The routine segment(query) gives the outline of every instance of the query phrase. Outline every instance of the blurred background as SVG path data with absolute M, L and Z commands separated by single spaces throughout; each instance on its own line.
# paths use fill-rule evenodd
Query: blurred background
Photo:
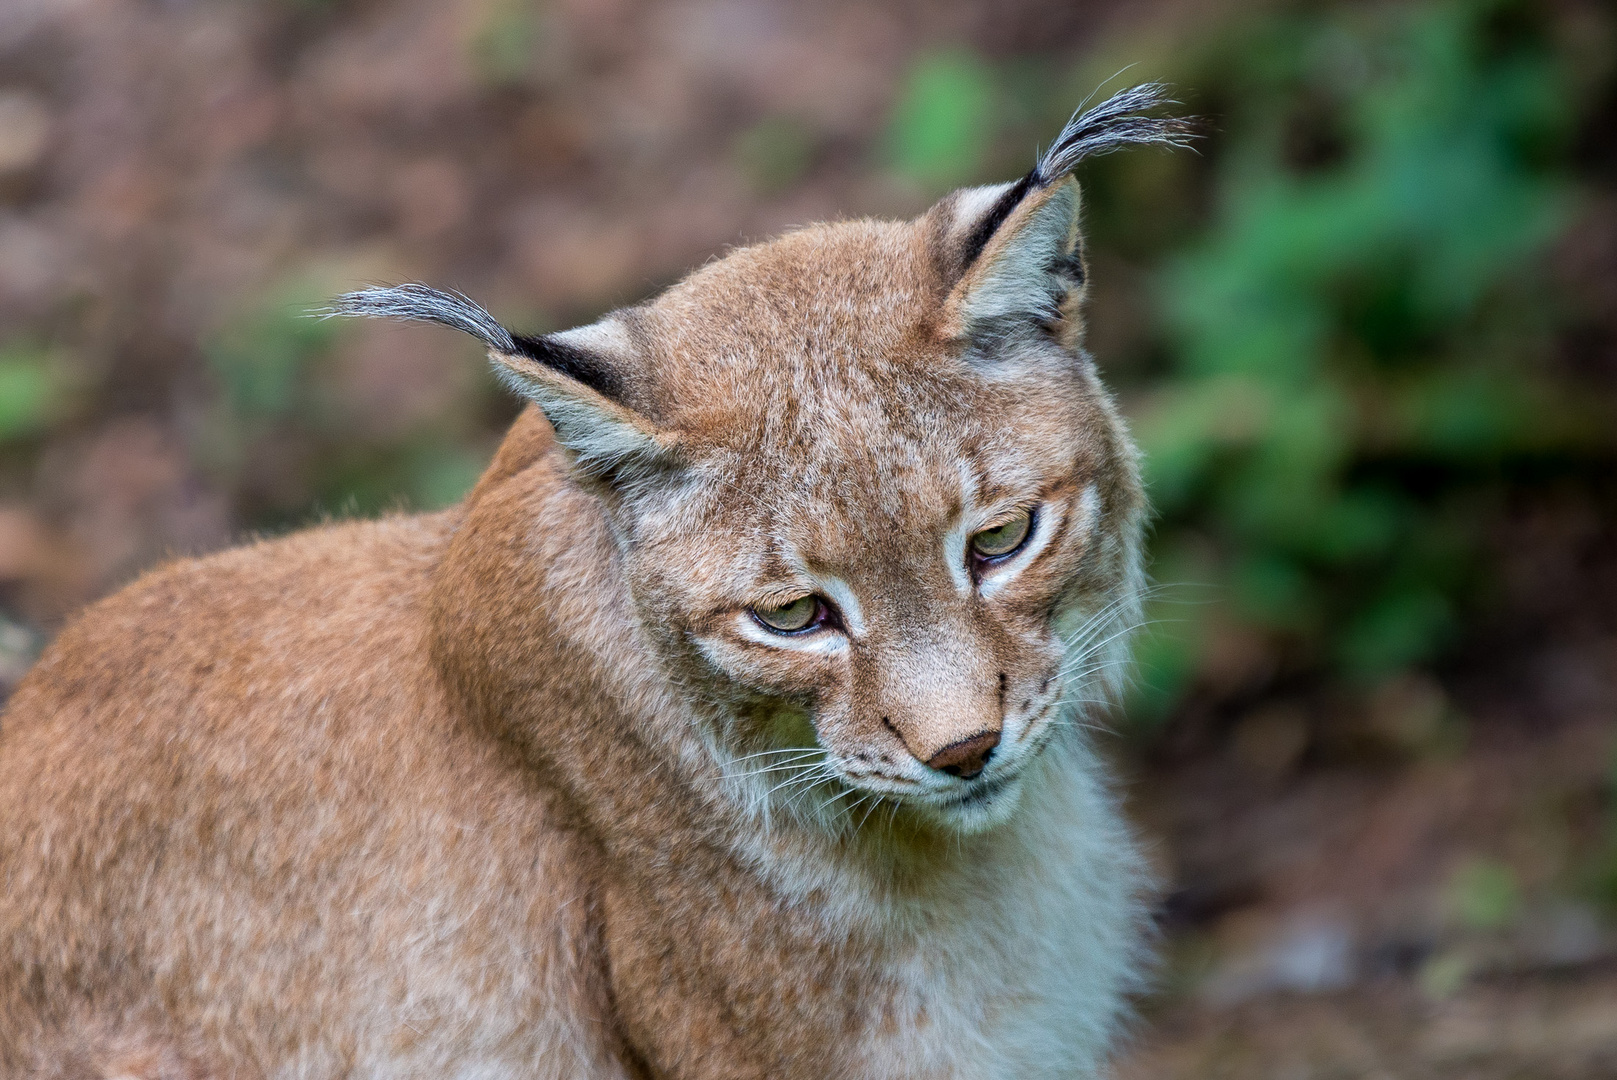
M 302 313 L 355 284 L 415 279 L 464 290 L 525 331 L 559 329 L 647 295 L 729 246 L 828 217 L 914 215 L 951 186 L 1019 176 L 1081 98 L 1142 80 L 1169 79 L 1210 131 L 1199 153 L 1133 152 L 1086 165 L 1093 347 L 1147 455 L 1157 590 L 1137 687 L 1107 742 L 1163 879 L 1164 964 L 1120 1077 L 1611 1077 L 1617 1069 L 1617 13 L 1597 0 L 1421 0 L 1396 4 L 1026 0 L 792 4 L 753 0 L 9 0 L 0 7 L 0 686 L 10 688 L 67 615 L 158 561 L 333 517 L 447 505 L 467 490 L 515 412 L 470 342 L 440 329 L 315 321 Z

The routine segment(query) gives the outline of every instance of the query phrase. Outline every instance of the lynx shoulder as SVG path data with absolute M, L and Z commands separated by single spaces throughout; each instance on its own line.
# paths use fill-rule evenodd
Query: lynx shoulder
M 1183 144 L 1188 125 L 1154 115 L 1164 94 L 1148 84 L 1077 115 L 1030 173 L 1016 182 L 955 192 L 914 221 L 817 225 L 726 255 L 648 302 L 542 338 L 512 334 L 466 297 L 411 285 L 348 294 L 335 313 L 439 321 L 482 339 L 502 380 L 531 402 L 469 498 L 444 513 L 329 526 L 158 569 L 81 614 L 27 676 L 0 725 L 0 1076 L 70 1078 L 558 1077 L 1064 1077 L 1097 1075 L 1141 964 L 1142 873 L 1083 728 L 1086 710 L 1113 691 L 1138 614 L 1143 500 L 1133 448 L 1080 338 L 1084 269 L 1074 168 L 1086 157 L 1134 144 Z

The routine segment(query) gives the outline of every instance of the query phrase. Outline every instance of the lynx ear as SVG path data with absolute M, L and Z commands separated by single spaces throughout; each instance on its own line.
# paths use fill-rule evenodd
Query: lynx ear
M 1170 102 L 1164 85 L 1153 83 L 1126 89 L 1093 108 L 1075 114 L 1031 172 L 1014 183 L 955 192 L 938 205 L 941 266 L 952 286 L 944 312 L 950 332 L 970 337 L 1073 322 L 1069 317 L 1085 280 L 1079 229 L 1080 195 L 1071 174 L 1081 161 L 1135 145 L 1187 146 L 1196 129 L 1188 119 L 1142 115 Z
M 976 337 L 993 332 L 1013 332 L 1020 327 L 1052 326 L 1061 321 L 1064 311 L 1076 300 L 1085 281 L 1079 226 L 1080 195 L 1077 185 L 1069 177 L 1045 188 L 1023 192 L 964 268 L 944 308 L 952 328 L 964 337 Z M 1017 184 L 1007 194 L 1017 195 Z
M 558 442 L 570 451 L 580 474 L 616 487 L 645 480 L 676 463 L 672 440 L 643 416 L 620 401 L 632 359 L 627 332 L 609 316 L 594 325 L 542 337 L 514 335 L 468 297 L 415 284 L 350 292 L 334 300 L 329 314 L 385 317 L 435 322 L 464 331 L 485 343 L 497 374 L 514 392 L 536 403 L 550 421 Z

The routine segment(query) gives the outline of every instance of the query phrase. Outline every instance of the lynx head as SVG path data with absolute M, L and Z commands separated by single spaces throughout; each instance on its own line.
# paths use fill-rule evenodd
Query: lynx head
M 1141 114 L 1163 102 L 1162 88 L 1147 84 L 1075 117 L 1031 172 L 1014 183 L 956 191 L 911 223 L 859 221 L 806 228 L 715 261 L 643 305 L 611 313 L 594 325 L 540 338 L 515 337 L 465 298 L 410 285 L 346 295 L 337 311 L 443 321 L 484 339 L 504 380 L 544 410 L 579 482 L 592 490 L 619 546 L 627 591 L 662 661 L 703 720 L 715 765 L 763 801 L 833 823 L 857 800 L 902 808 L 908 820 L 977 831 L 1004 819 L 1016 804 L 1020 784 L 1051 740 L 1076 737 L 1073 709 L 1106 694 L 1121 665 L 1123 639 L 1137 617 L 1143 501 L 1133 448 L 1080 342 L 1084 274 L 1074 167 L 1084 158 L 1135 143 L 1183 144 L 1187 124 Z

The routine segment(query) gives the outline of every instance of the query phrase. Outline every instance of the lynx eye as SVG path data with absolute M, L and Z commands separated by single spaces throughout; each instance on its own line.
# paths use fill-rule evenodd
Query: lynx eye
M 971 537 L 971 549 L 977 557 L 989 560 L 1001 559 L 1017 551 L 1026 541 L 1031 531 L 1032 521 L 1032 512 L 1025 509 L 1016 511 L 1014 516 L 997 526 L 980 531 Z
M 751 609 L 753 617 L 768 629 L 780 633 L 798 633 L 818 626 L 826 621 L 827 608 L 818 596 L 808 595 L 776 607 L 755 607 Z

